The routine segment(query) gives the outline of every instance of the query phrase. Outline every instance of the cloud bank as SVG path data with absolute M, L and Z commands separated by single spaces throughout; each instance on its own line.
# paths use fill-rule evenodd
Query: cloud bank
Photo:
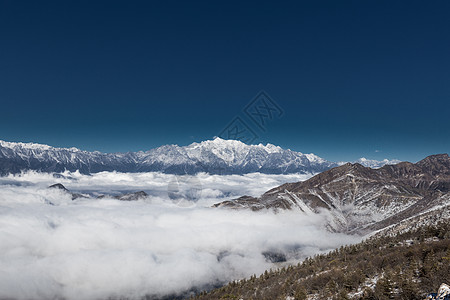
M 168 195 L 169 183 L 174 180 L 172 175 L 155 173 L 126 174 L 111 172 L 105 172 L 89 176 L 73 173 L 65 173 L 63 178 L 56 178 L 51 174 L 30 173 L 0 178 L 0 279 L 0 298 L 27 299 L 45 299 L 56 298 L 75 299 L 140 298 L 147 295 L 156 298 L 177 294 L 184 294 L 194 289 L 206 288 L 229 281 L 261 273 L 266 269 L 275 267 L 267 253 L 281 254 L 290 262 L 348 243 L 356 242 L 360 238 L 325 232 L 323 228 L 324 215 L 305 216 L 296 211 L 285 212 L 277 214 L 267 211 L 257 213 L 253 212 L 210 208 L 210 204 L 246 194 L 255 196 L 283 182 L 305 180 L 305 175 L 272 175 L 254 174 L 225 176 L 201 174 L 194 176 L 177 178 L 179 190 L 183 193 L 191 188 L 189 184 L 193 182 L 201 183 L 201 193 L 196 202 L 188 206 L 177 205 Z M 91 198 L 72 201 L 70 196 L 59 190 L 48 190 L 47 186 L 61 181 L 69 190 L 94 195 L 103 193 L 113 194 L 125 191 L 145 190 L 150 196 L 143 200 L 128 202 L 115 200 L 108 197 L 100 199 Z

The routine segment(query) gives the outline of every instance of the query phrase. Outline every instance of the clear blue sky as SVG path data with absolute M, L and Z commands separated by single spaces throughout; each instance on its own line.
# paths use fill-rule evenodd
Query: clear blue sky
M 5 0 L 0 2 L 0 139 L 11 141 L 32 141 L 58 146 L 75 146 L 83 149 L 109 152 L 145 150 L 169 143 L 183 145 L 217 136 L 236 115 L 249 122 L 242 109 L 261 90 L 265 90 L 285 113 L 267 123 L 264 130 L 249 124 L 258 135 L 257 142 L 271 143 L 302 152 L 312 152 L 331 160 L 351 160 L 363 156 L 370 158 L 393 158 L 415 161 L 429 154 L 450 152 L 450 1 L 305 1 L 281 2 L 204 1 L 23 1 Z

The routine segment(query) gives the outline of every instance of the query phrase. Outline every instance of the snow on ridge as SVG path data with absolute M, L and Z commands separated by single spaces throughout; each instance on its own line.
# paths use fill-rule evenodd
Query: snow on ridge
M 322 163 L 326 161 L 322 158 L 312 153 L 308 154 L 305 154 L 305 155 L 310 162 L 318 163 Z
M 53 147 L 45 144 L 41 144 L 32 142 L 23 143 L 25 142 L 8 142 L 1 140 L 0 141 L 0 146 L 6 148 L 13 149 L 20 148 L 30 150 L 39 150 L 43 151 L 54 150 L 59 151 L 64 150 L 72 152 L 81 152 L 81 150 L 75 147 L 67 148 L 63 148 Z

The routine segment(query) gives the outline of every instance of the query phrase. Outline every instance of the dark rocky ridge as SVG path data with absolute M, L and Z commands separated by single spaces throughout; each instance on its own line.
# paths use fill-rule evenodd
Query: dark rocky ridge
M 52 189 L 57 189 L 62 191 L 71 195 L 73 201 L 74 200 L 80 198 L 87 198 L 86 196 L 78 193 L 74 193 L 68 190 L 65 186 L 60 183 L 58 183 L 56 184 L 51 185 L 47 188 Z
M 133 201 L 143 199 L 149 196 L 148 195 L 146 192 L 142 191 L 137 191 L 139 192 L 128 193 L 120 195 L 114 196 L 114 198 L 123 201 Z

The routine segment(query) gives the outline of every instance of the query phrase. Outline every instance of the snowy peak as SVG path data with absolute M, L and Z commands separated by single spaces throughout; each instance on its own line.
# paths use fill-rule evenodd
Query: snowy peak
M 402 161 L 395 159 L 388 159 L 378 160 L 368 159 L 364 157 L 361 158 L 355 161 L 353 161 L 353 163 L 357 163 L 363 166 L 373 168 L 380 168 L 386 165 L 394 165 L 399 163 Z M 340 162 L 337 164 L 342 165 L 348 163 L 346 162 Z
M 402 161 L 395 159 L 391 160 L 387 159 L 384 159 L 380 161 L 376 160 L 367 159 L 363 157 L 354 162 L 357 163 L 358 163 L 366 167 L 375 168 L 379 168 L 385 165 L 394 165 L 399 163 Z
M 170 146 L 163 146 L 146 152 L 147 157 L 143 160 L 147 163 L 158 164 L 162 166 L 166 169 L 183 168 L 184 172 L 190 173 L 201 172 L 207 172 L 219 174 L 240 174 L 252 172 L 273 173 L 279 174 L 284 173 L 317 173 L 337 165 L 313 154 L 307 155 L 282 148 L 271 144 L 263 145 L 249 145 L 236 140 L 226 140 L 219 138 L 215 139 L 192 144 L 182 147 L 174 145 Z
M 261 148 L 268 152 L 269 153 L 279 153 L 283 151 L 284 150 L 280 147 L 269 143 L 265 145 L 265 146 L 261 144 L 257 145 L 257 147 Z M 299 153 L 301 152 L 296 152 Z
M 270 144 L 269 143 L 265 145 L 261 144 L 255 145 L 248 145 L 240 141 L 236 140 L 225 140 L 221 138 L 217 137 L 212 140 L 203 141 L 199 143 L 193 143 L 183 148 L 188 150 L 193 151 L 197 149 L 201 149 L 205 151 L 217 152 L 218 156 L 222 153 L 231 153 L 231 152 L 244 154 L 256 149 L 264 151 L 268 153 L 279 153 L 284 151 L 281 147 Z M 300 154 L 302 153 L 296 152 Z

